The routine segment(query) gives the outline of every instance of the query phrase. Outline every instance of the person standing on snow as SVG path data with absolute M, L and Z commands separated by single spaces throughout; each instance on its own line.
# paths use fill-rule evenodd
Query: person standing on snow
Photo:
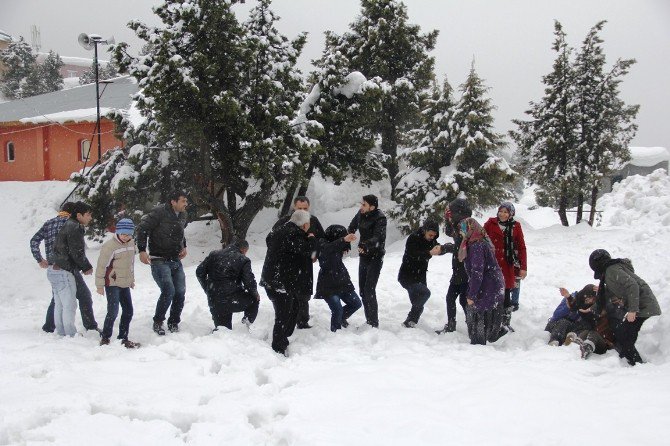
M 70 217 L 72 213 L 75 203 L 71 202 L 65 202 L 57 216 L 46 221 L 30 240 L 30 247 L 33 256 L 41 268 L 46 269 L 51 265 L 53 265 L 54 247 L 57 235 L 61 228 Z M 93 302 L 91 293 L 82 276 L 79 271 L 74 271 L 73 274 L 75 278 L 76 286 L 76 298 L 78 302 L 83 325 L 86 330 L 94 330 L 99 331 L 92 307 Z M 54 314 L 54 298 L 52 293 L 51 301 L 47 311 L 45 323 L 42 327 L 43 331 L 51 333 L 55 331 Z M 41 255 L 40 248 L 40 243 L 44 240 L 46 255 L 46 259 Z
M 447 317 L 447 322 L 442 330 L 435 330 L 439 334 L 449 332 L 454 332 L 456 329 L 456 301 L 457 297 L 465 314 L 467 309 L 466 296 L 468 279 L 463 262 L 459 261 L 458 256 L 458 250 L 461 245 L 462 238 L 458 228 L 461 221 L 472 216 L 472 210 L 469 204 L 465 199 L 458 198 L 449 203 L 445 212 L 445 231 L 446 235 L 453 238 L 454 243 L 445 245 L 446 252 L 452 252 L 453 256 L 452 261 L 452 274 L 446 297 Z
M 355 290 L 348 272 L 342 260 L 343 254 L 351 249 L 350 242 L 355 241 L 357 236 L 348 233 L 346 227 L 339 225 L 330 225 L 325 232 L 325 239 L 319 240 L 319 254 L 318 258 L 320 267 L 317 283 L 315 299 L 324 299 L 331 310 L 331 323 L 330 327 L 333 332 L 349 326 L 347 319 L 361 307 L 362 303 Z M 346 303 L 344 308 L 342 302 Z
M 441 247 L 437 241 L 439 233 L 439 227 L 437 223 L 431 220 L 426 220 L 420 229 L 415 231 L 407 238 L 405 250 L 398 276 L 399 283 L 408 291 L 411 304 L 411 308 L 403 325 L 408 328 L 416 327 L 425 305 L 431 294 L 427 286 L 426 275 L 429 261 L 433 256 L 442 255 L 449 251 L 453 251 L 453 245 L 447 244 Z
M 504 278 L 495 257 L 492 244 L 486 233 L 476 220 L 472 218 L 466 218 L 459 223 L 459 230 L 462 236 L 462 241 L 458 253 L 459 260 L 463 262 L 468 276 L 467 295 L 467 315 L 468 333 L 472 344 L 479 344 L 484 345 L 488 342 L 494 342 L 507 333 L 507 329 L 502 326 L 504 310 L 503 306 L 504 296 Z
M 517 286 L 515 268 L 518 264 L 520 279 L 525 279 L 527 272 L 527 262 L 526 247 L 522 229 L 520 223 L 514 220 L 515 208 L 511 202 L 503 202 L 498 209 L 497 217 L 492 217 L 485 223 L 484 228 L 495 248 L 496 257 L 505 279 L 505 318 L 503 323 L 511 332 L 511 314 L 515 307 L 518 308 L 518 299 L 516 305 L 512 301 L 512 294 Z
M 348 232 L 353 234 L 358 230 L 360 234 L 360 241 L 358 246 L 359 256 L 359 291 L 362 299 L 367 325 L 377 328 L 379 324 L 378 313 L 378 305 L 376 295 L 376 288 L 382 267 L 385 250 L 386 231 L 387 221 L 385 215 L 378 208 L 378 198 L 374 195 L 365 195 L 362 199 L 359 211 L 352 220 L 348 228 Z
M 160 336 L 166 335 L 163 324 L 168 308 L 171 314 L 168 319 L 168 330 L 173 333 L 178 332 L 181 314 L 185 299 L 185 275 L 181 261 L 187 254 L 186 241 L 184 235 L 184 229 L 187 224 L 186 209 L 188 205 L 188 200 L 186 194 L 180 191 L 170 193 L 167 204 L 157 206 L 148 214 L 143 217 L 141 222 L 138 226 L 137 245 L 141 262 L 150 265 L 153 278 L 161 290 L 153 319 L 153 331 Z
M 610 253 L 603 249 L 597 249 L 590 254 L 589 265 L 594 272 L 594 278 L 600 280 L 595 314 L 600 314 L 600 310 L 604 308 L 607 312 L 610 327 L 614 334 L 615 342 L 615 348 L 621 358 L 625 358 L 631 366 L 643 362 L 641 357 L 635 346 L 641 326 L 649 317 L 661 315 L 661 309 L 655 296 L 647 283 L 635 274 L 632 262 L 628 259 L 612 259 Z
M 313 288 L 313 269 L 309 269 L 306 264 L 306 271 L 310 271 L 309 281 L 304 284 L 304 293 L 298 297 L 298 299 L 294 304 L 299 305 L 297 322 L 296 327 L 299 329 L 307 329 L 311 328 L 309 321 L 309 300 L 311 299 Z M 318 218 L 310 213 L 310 224 L 309 233 L 314 235 L 317 240 L 325 238 L 325 234 L 322 226 Z M 310 202 L 308 197 L 304 196 L 296 196 L 293 202 L 293 211 L 298 210 L 302 210 L 310 212 Z M 291 214 L 288 214 L 277 221 L 273 227 L 273 231 L 289 221 Z M 318 259 L 316 251 L 311 259 L 312 264 Z
M 82 270 L 84 275 L 92 275 L 93 268 L 86 256 L 85 252 L 84 227 L 88 225 L 92 219 L 91 207 L 83 202 L 76 202 L 73 208 L 71 215 L 58 233 L 54 246 L 53 265 L 48 266 L 47 275 L 52 286 L 54 299 L 54 319 L 57 335 L 73 337 L 76 333 L 75 321 L 76 307 L 76 294 L 77 290 L 75 274 Z
M 210 310 L 216 331 L 220 325 L 232 330 L 232 314 L 236 312 L 244 312 L 242 323 L 249 326 L 254 322 L 258 314 L 260 297 L 257 290 L 256 280 L 251 268 L 251 261 L 246 255 L 250 247 L 246 240 L 237 240 L 225 248 L 211 252 L 196 269 L 196 276 L 207 296 Z
M 134 260 L 136 249 L 133 238 L 135 227 L 133 221 L 128 218 L 123 218 L 116 223 L 115 236 L 103 244 L 100 251 L 95 274 L 97 293 L 107 297 L 107 313 L 101 335 L 100 345 L 108 345 L 113 332 L 113 327 L 121 305 L 122 312 L 117 339 L 121 340 L 123 346 L 130 349 L 139 347 L 140 344 L 128 340 L 129 327 L 133 314 L 133 307 L 130 289 L 135 286 L 134 273 Z

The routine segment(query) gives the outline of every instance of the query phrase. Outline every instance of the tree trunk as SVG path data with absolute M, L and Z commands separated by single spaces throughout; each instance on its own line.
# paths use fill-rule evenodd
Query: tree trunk
M 583 215 L 583 207 L 585 199 L 584 194 L 581 190 L 578 194 L 578 199 L 576 217 L 576 224 L 578 224 L 582 221 Z
M 244 205 L 237 210 L 232 220 L 233 221 L 234 235 L 240 239 L 245 239 L 249 228 L 254 218 L 263 208 L 265 204 L 272 194 L 272 189 L 269 187 L 265 187 L 262 185 L 260 190 L 246 197 Z
M 381 135 L 382 139 L 381 145 L 382 151 L 387 157 L 384 164 L 388 173 L 391 184 L 391 198 L 395 200 L 396 194 L 396 187 L 399 181 L 397 177 L 399 170 L 397 159 L 397 128 L 391 122 L 386 123 Z
M 316 166 L 317 160 L 316 156 L 312 156 L 306 174 L 302 180 L 299 187 L 297 195 L 300 196 L 306 196 L 309 185 L 314 173 Z
M 215 213 L 220 226 L 222 236 L 221 239 L 221 243 L 223 247 L 227 246 L 234 240 L 233 222 L 230 216 L 227 212 L 222 212 L 217 210 Z
M 567 217 L 567 185 L 564 183 L 561 188 L 561 194 L 559 200 L 559 215 L 562 225 L 567 227 L 569 224 Z
M 289 213 L 293 200 L 296 195 L 296 191 L 298 187 L 298 184 L 297 180 L 292 182 L 289 186 L 286 191 L 286 195 L 282 205 L 279 211 L 278 216 L 280 218 L 285 215 Z
M 589 217 L 589 225 L 593 226 L 595 221 L 596 209 L 596 207 L 599 189 L 597 181 L 592 189 L 591 194 L 591 201 L 590 203 L 591 207 Z

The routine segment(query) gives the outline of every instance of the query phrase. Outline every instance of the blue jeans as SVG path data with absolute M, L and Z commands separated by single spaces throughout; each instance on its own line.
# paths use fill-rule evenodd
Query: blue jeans
M 47 276 L 52 286 L 54 301 L 54 321 L 57 334 L 61 336 L 74 336 L 77 332 L 75 325 L 75 318 L 77 305 L 76 294 L 76 283 L 74 275 L 67 271 L 60 269 L 56 270 L 50 265 L 47 271 Z
M 107 299 L 107 314 L 104 323 L 104 327 L 102 333 L 102 338 L 111 338 L 114 324 L 118 314 L 119 306 L 121 306 L 122 312 L 119 327 L 118 339 L 128 339 L 129 324 L 133 316 L 133 309 L 130 288 L 123 288 L 115 286 L 105 286 L 105 292 Z
M 520 282 L 518 279 L 516 283 L 517 285 L 515 289 L 514 287 L 511 291 L 511 304 L 518 307 L 519 303 L 520 289 Z
M 427 288 L 427 284 L 420 283 L 400 284 L 408 291 L 411 304 L 411 308 L 405 321 L 412 321 L 410 322 L 418 323 L 420 317 L 423 311 L 425 305 L 431 294 L 430 290 Z
M 78 271 L 73 273 L 76 284 L 76 297 L 79 307 L 83 325 L 86 330 L 94 330 L 98 328 L 93 311 L 93 303 L 91 293 L 83 278 L 82 274 Z M 42 328 L 46 332 L 51 332 L 55 331 L 54 312 L 55 303 L 52 292 L 52 298 L 49 306 L 47 312 L 45 323 Z
M 337 330 L 342 328 L 342 321 L 347 319 L 363 305 L 356 291 L 346 293 L 342 293 L 339 295 L 332 295 L 324 299 L 330 308 L 331 310 L 331 331 L 335 332 Z M 343 307 L 341 302 L 345 302 L 345 306 Z
M 165 319 L 168 308 L 170 308 L 170 315 L 168 319 L 168 324 L 179 324 L 181 313 L 183 309 L 185 298 L 185 275 L 181 261 L 177 260 L 166 260 L 152 259 L 151 266 L 152 276 L 162 292 L 157 303 L 154 318 L 154 322 L 162 323 Z

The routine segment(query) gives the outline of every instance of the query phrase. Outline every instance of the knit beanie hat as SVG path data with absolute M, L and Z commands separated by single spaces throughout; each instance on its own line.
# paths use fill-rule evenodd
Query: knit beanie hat
M 366 195 L 362 197 L 365 202 L 372 206 L 375 206 L 376 210 L 378 207 L 378 199 L 375 195 L 369 194 L 371 195 Z
M 499 212 L 501 210 L 499 209 L 505 208 L 509 213 L 511 218 L 515 216 L 515 209 L 514 205 L 510 202 L 506 202 L 508 201 L 501 203 L 498 209 Z
M 116 229 L 115 233 L 118 235 L 126 234 L 127 235 L 133 235 L 135 230 L 135 226 L 132 220 L 128 218 L 124 218 L 119 220 L 116 225 Z
M 594 271 L 594 278 L 599 280 L 603 277 L 607 264 L 607 262 L 611 260 L 611 256 L 607 250 L 601 249 L 597 249 L 592 252 L 589 258 L 589 264 L 590 268 Z
M 455 224 L 466 218 L 472 217 L 472 209 L 466 199 L 458 198 L 449 203 L 448 208 L 451 214 L 451 221 Z

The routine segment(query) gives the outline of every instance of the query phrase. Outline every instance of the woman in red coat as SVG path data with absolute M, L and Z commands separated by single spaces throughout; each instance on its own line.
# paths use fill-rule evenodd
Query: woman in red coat
M 513 309 L 518 309 L 518 301 L 513 303 L 511 297 L 513 290 L 518 287 L 516 280 L 517 274 L 520 279 L 525 279 L 527 272 L 527 261 L 526 248 L 522 229 L 520 223 L 514 220 L 515 210 L 513 204 L 509 202 L 503 202 L 498 209 L 497 217 L 492 217 L 485 223 L 484 228 L 489 236 L 495 248 L 496 258 L 501 268 L 505 281 L 505 299 L 506 317 L 504 325 L 509 326 Z M 519 273 L 514 273 L 516 268 Z

